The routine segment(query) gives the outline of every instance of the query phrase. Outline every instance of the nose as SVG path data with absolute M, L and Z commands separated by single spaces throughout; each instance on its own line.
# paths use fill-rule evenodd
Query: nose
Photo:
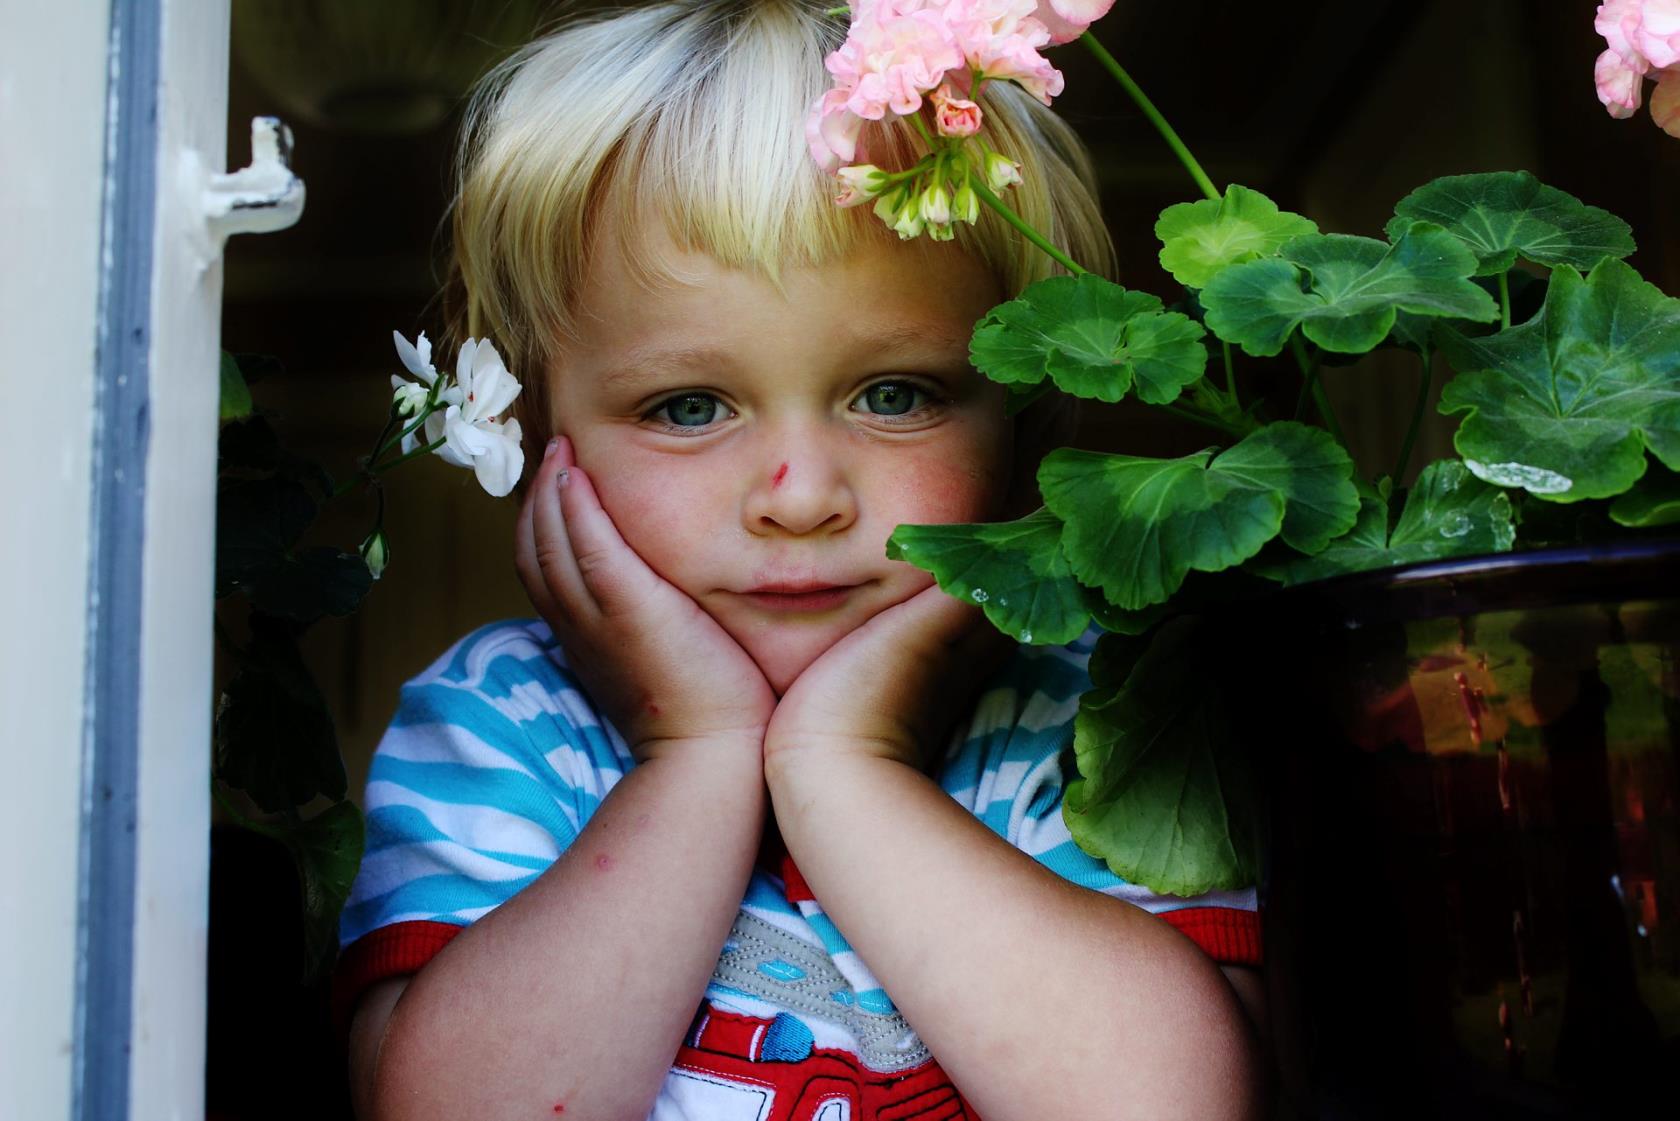
M 847 466 L 843 437 L 826 437 L 805 430 L 792 438 L 775 441 L 757 460 L 756 476 L 750 482 L 743 505 L 743 521 L 748 532 L 761 536 L 839 532 L 857 521 L 857 496 Z

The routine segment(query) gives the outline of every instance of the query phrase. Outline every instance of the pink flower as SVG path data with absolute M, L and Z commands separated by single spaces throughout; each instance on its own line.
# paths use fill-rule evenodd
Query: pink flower
M 1047 105 L 1063 89 L 1063 75 L 1037 52 L 1050 42 L 1050 32 L 1035 16 L 1036 0 L 946 0 L 942 14 L 971 73 L 980 80 L 997 79 L 1014 81 Z
M 1606 39 L 1609 49 L 1631 63 L 1638 52 L 1634 40 L 1639 28 L 1644 0 L 1606 0 L 1597 8 L 1594 24 L 1595 30 Z M 1639 65 L 1638 70 L 1643 75 L 1645 67 Z
M 1680 0 L 1644 0 L 1639 16 L 1638 26 L 1633 36 L 1633 45 L 1646 59 L 1653 70 L 1664 70 L 1680 64 Z
M 1598 57 L 1595 67 L 1595 82 L 1599 98 L 1611 115 L 1618 119 L 1625 119 L 1633 114 L 1640 104 L 1642 95 L 1642 71 L 1630 67 L 1622 56 L 1612 49 L 1604 52 Z
M 843 185 L 834 200 L 837 205 L 844 208 L 856 206 L 879 195 L 886 185 L 887 179 L 886 173 L 876 166 L 867 163 L 839 168 L 835 175 Z
M 1036 17 L 1050 32 L 1050 44 L 1059 45 L 1071 42 L 1085 32 L 1090 25 L 1107 14 L 1115 0 L 1038 0 Z
M 1650 99 L 1650 110 L 1654 121 L 1669 135 L 1680 140 L 1680 66 L 1658 72 L 1656 85 Z
M 955 96 L 956 92 L 948 81 L 943 83 L 930 95 L 935 111 L 935 122 L 939 135 L 949 137 L 967 137 L 975 135 L 980 129 L 983 117 L 980 107 L 975 102 Z

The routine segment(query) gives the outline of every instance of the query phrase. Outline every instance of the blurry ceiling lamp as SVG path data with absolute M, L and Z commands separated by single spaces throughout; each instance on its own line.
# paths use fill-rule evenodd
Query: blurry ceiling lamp
M 476 79 L 503 57 L 532 38 L 544 0 L 233 0 L 233 48 L 248 74 L 290 115 L 330 129 L 365 134 L 411 134 L 431 128 L 447 117 Z

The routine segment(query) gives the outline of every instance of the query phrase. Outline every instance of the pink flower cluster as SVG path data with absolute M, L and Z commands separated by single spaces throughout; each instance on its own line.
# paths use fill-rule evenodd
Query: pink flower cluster
M 1595 28 L 1605 39 L 1609 48 L 1599 56 L 1595 68 L 1595 81 L 1599 98 L 1613 117 L 1621 119 L 1631 116 L 1641 104 L 1645 79 L 1656 81 L 1649 105 L 1653 119 L 1667 133 L 1680 139 L 1680 0 L 1605 0 L 1597 9 Z
M 943 136 L 966 137 L 978 132 L 983 115 L 975 99 L 986 80 L 1012 80 L 1046 104 L 1063 90 L 1063 76 L 1038 53 L 1040 47 L 1073 39 L 1111 6 L 1114 0 L 855 0 L 846 42 L 824 60 L 836 84 L 816 102 L 807 121 L 806 136 L 813 157 L 829 174 L 857 158 L 858 137 L 864 122 L 917 113 L 928 95 L 936 107 L 935 123 Z M 1054 33 L 1045 20 L 1055 20 Z

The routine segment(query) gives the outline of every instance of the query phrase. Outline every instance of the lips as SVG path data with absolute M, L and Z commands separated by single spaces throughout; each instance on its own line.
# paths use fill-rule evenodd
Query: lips
M 856 591 L 861 585 L 839 585 L 806 580 L 802 581 L 772 581 L 758 585 L 741 594 L 748 601 L 765 610 L 779 612 L 819 612 L 833 609 L 843 605 L 852 592 Z

